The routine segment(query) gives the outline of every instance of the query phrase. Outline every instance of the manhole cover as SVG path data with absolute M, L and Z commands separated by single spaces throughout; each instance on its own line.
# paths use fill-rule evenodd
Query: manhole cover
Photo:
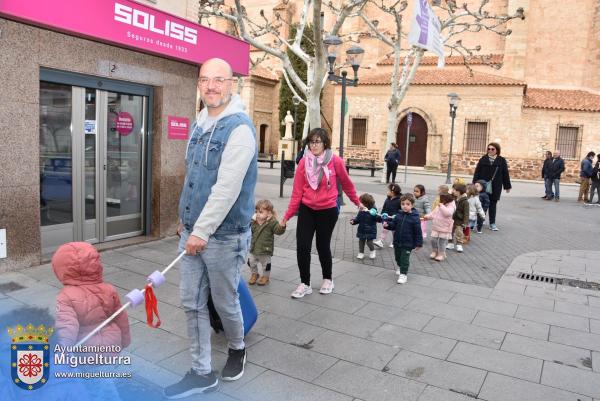
M 22 289 L 27 288 L 15 282 L 10 281 L 12 282 L 8 282 L 0 284 L 0 292 L 4 293 L 8 293 Z

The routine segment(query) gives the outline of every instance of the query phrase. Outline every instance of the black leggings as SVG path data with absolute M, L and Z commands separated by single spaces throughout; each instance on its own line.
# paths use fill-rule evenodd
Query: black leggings
M 391 163 L 387 163 L 386 182 L 387 184 L 390 180 L 390 174 L 392 178 L 392 182 L 395 182 L 398 165 L 399 164 Z
M 490 204 L 488 212 L 489 222 L 489 224 L 495 224 L 496 216 L 497 204 L 498 200 L 496 200 L 490 199 Z
M 338 218 L 338 212 L 337 207 L 321 210 L 314 210 L 302 204 L 299 207 L 296 235 L 297 243 L 297 258 L 300 274 L 301 282 L 310 286 L 310 267 L 312 243 L 313 237 L 316 232 L 316 246 L 322 269 L 323 279 L 332 279 L 332 256 L 330 247 L 330 243 L 333 231 Z

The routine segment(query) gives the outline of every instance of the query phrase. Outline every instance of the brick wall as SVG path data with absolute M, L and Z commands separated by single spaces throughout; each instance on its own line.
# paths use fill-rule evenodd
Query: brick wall
M 541 180 L 541 171 L 543 163 L 543 158 L 535 159 L 511 158 L 507 158 L 510 177 L 516 179 L 537 180 Z M 452 155 L 452 172 L 460 174 L 471 175 L 474 173 L 477 163 L 482 155 Z M 574 182 L 579 177 L 580 161 L 574 160 L 565 160 L 565 171 L 561 178 L 563 182 Z M 447 173 L 448 155 L 446 152 L 442 157 L 441 171 Z
M 380 158 L 378 149 L 368 149 L 363 146 L 349 146 L 344 148 L 344 158 L 346 159 L 353 158 L 351 159 L 371 160 L 375 160 L 375 165 L 383 165 L 383 160 Z

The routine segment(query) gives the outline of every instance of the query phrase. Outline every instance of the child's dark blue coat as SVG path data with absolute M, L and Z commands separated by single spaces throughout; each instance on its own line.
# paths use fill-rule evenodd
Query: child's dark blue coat
M 387 197 L 385 201 L 384 200 L 383 209 L 382 207 L 381 213 L 386 213 L 390 216 L 392 216 L 398 213 L 400 209 L 401 205 L 400 204 L 400 196 L 398 196 L 393 198 Z
M 394 247 L 403 247 L 413 249 L 417 247 L 421 247 L 423 243 L 420 218 L 418 213 L 414 207 L 409 213 L 399 210 L 393 220 L 388 221 L 387 229 L 394 231 L 394 239 L 393 241 Z
M 365 240 L 372 240 L 376 239 L 377 235 L 377 217 L 373 216 L 367 211 L 359 211 L 356 217 L 350 221 L 352 225 L 358 224 L 357 234 L 356 235 L 358 239 Z

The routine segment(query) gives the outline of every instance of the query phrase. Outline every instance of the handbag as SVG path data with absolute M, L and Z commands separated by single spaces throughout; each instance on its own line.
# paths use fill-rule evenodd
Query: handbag
M 485 189 L 488 194 L 492 194 L 493 189 L 492 188 L 492 183 L 497 173 L 498 169 L 498 167 L 496 167 L 495 171 L 491 179 L 491 180 L 486 183 L 486 187 Z

